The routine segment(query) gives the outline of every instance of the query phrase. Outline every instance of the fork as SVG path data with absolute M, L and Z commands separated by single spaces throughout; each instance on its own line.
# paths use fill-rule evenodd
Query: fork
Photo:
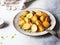
M 60 37 L 57 33 L 56 31 L 47 29 L 46 31 L 57 38 L 60 39 Z

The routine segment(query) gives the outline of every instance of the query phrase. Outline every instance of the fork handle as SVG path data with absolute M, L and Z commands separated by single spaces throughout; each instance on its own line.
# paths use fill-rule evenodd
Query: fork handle
M 60 39 L 60 38 L 57 33 L 58 32 L 56 32 L 53 30 L 49 31 L 48 32 L 57 38 Z

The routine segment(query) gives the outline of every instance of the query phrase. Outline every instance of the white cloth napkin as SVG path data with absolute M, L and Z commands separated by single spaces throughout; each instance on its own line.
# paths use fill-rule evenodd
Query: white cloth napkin
M 32 0 L 0 0 L 0 5 L 2 6 L 6 6 L 7 9 L 10 10 L 22 9 L 25 8 L 25 4 L 23 4 Z

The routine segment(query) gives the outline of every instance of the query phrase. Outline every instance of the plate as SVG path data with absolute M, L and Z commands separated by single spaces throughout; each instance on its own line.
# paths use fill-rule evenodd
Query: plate
M 23 10 L 16 15 L 13 20 L 13 24 L 14 26 L 17 31 L 26 35 L 33 36 L 38 36 L 43 35 L 49 33 L 46 31 L 33 33 L 29 33 L 24 31 L 21 31 L 23 30 L 19 28 L 21 27 L 18 26 L 19 17 L 23 11 L 27 10 L 31 10 L 35 11 L 40 10 L 43 12 L 47 13 L 48 15 L 49 17 L 50 15 L 51 22 L 51 26 L 47 29 L 52 30 L 54 29 L 52 28 L 54 28 L 56 24 L 56 20 L 54 16 L 49 12 L 45 10 L 36 8 L 30 9 L 32 8 Z

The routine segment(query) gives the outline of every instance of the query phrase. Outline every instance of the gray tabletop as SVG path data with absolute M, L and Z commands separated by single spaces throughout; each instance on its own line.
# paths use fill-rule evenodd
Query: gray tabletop
M 57 23 L 55 28 L 54 29 L 58 34 L 59 36 L 60 34 L 60 27 L 59 29 L 60 25 L 60 0 L 35 0 L 37 1 L 33 1 L 33 3 L 28 5 L 31 5 L 27 7 L 30 8 L 41 8 L 46 10 L 50 12 L 55 16 Z M 60 45 L 60 40 L 59 40 L 53 36 L 48 34 L 43 36 L 37 37 L 27 37 L 31 39 L 28 39 L 29 42 L 26 42 L 30 45 Z M 27 44 L 26 43 L 26 45 L 27 45 Z
M 8 35 L 10 35 L 11 32 L 11 34 L 15 32 L 17 33 L 17 37 L 14 40 L 15 41 L 14 44 L 13 44 L 13 41 L 10 40 L 11 42 L 7 43 L 8 41 L 7 42 L 5 41 L 6 44 L 3 45 L 17 45 L 18 44 L 18 45 L 60 45 L 60 40 L 55 37 L 49 34 L 43 35 L 43 36 L 39 36 L 39 37 L 31 37 L 31 36 L 27 36 L 17 32 L 14 28 L 12 28 L 14 26 L 12 25 L 12 21 L 13 21 L 14 14 L 11 14 L 12 12 L 10 12 L 8 11 L 7 13 L 6 11 L 1 11 L 1 8 L 0 11 L 1 11 L 0 13 L 0 16 L 3 18 L 8 22 L 11 24 L 7 28 L 4 28 L 4 29 L 0 29 L 0 34 L 2 34 L 3 33 L 4 34 L 4 33 Z M 31 3 L 27 3 L 27 8 L 41 8 L 44 9 L 50 12 L 55 16 L 57 22 L 56 27 L 54 29 L 58 33 L 58 35 L 60 35 L 60 28 L 59 27 L 60 27 L 60 0 L 35 0 L 35 1 L 33 0 Z M 5 15 L 5 12 L 6 12 L 6 15 Z M 1 12 L 3 12 L 2 14 Z M 4 32 L 3 30 L 5 30 Z M 9 15 L 10 14 L 10 15 Z M 16 15 L 16 14 L 15 14 Z M 6 16 L 7 15 L 7 16 Z M 20 34 L 20 35 L 19 34 Z M 19 35 L 19 36 L 18 35 Z M 8 39 L 7 39 L 8 40 Z M 1 40 L 0 40 L 1 41 Z M 16 42 L 16 43 L 15 42 Z

